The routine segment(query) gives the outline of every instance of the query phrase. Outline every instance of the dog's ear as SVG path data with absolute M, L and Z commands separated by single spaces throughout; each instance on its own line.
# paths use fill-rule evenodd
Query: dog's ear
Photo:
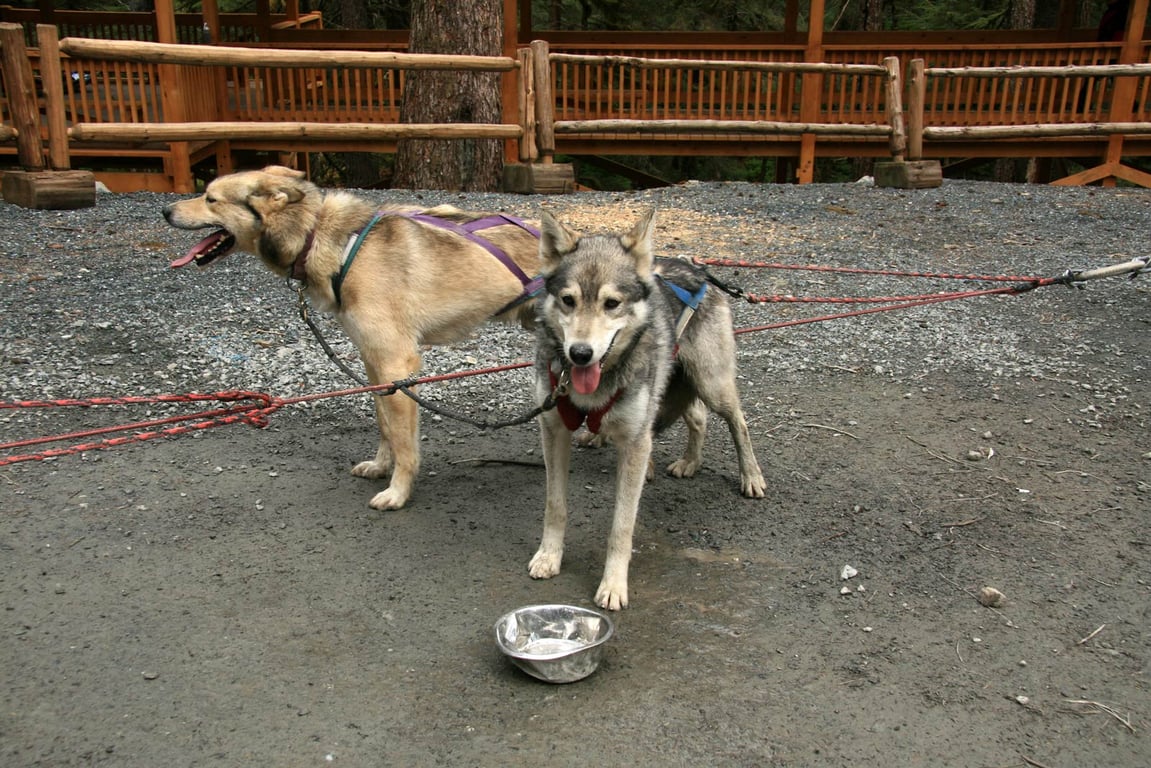
M 306 196 L 307 190 L 306 182 L 301 182 L 295 178 L 289 179 L 276 178 L 265 179 L 253 193 L 249 199 L 249 203 L 263 214 L 282 210 L 288 206 L 301 200 Z
M 632 256 L 635 261 L 637 273 L 644 279 L 651 278 L 654 266 L 653 239 L 655 215 L 655 208 L 648 211 L 621 240 L 622 245 Z
M 564 255 L 572 252 L 577 248 L 581 235 L 567 227 L 558 221 L 548 211 L 541 211 L 540 259 L 541 263 L 541 273 L 550 274 L 556 270 Z
M 306 176 L 305 172 L 279 165 L 270 165 L 263 169 L 264 173 L 296 179 L 302 179 Z

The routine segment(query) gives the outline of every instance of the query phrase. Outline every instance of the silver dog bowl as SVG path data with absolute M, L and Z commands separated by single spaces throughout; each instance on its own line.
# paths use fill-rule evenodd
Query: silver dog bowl
M 609 617 L 597 611 L 568 605 L 529 605 L 512 611 L 500 618 L 495 626 L 496 641 L 501 651 L 520 669 L 538 679 L 553 683 L 573 682 L 586 677 L 596 670 L 602 658 L 605 643 L 614 634 L 614 625 Z

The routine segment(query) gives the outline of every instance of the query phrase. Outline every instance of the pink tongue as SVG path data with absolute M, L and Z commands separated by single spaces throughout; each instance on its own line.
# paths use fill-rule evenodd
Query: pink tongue
M 196 253 L 193 251 L 175 260 L 170 263 L 170 268 L 178 268 L 183 267 L 190 263 L 195 259 Z
M 234 246 L 234 237 L 226 230 L 220 228 L 197 243 L 184 255 L 170 262 L 170 268 L 181 268 L 201 257 L 211 253 L 210 257 L 202 263 L 206 264 L 231 251 Z M 215 249 L 219 249 L 219 253 L 213 253 Z
M 586 366 L 576 366 L 571 369 L 571 379 L 573 387 L 577 393 L 584 395 L 589 395 L 596 391 L 599 384 L 602 370 L 601 364 L 597 362 Z

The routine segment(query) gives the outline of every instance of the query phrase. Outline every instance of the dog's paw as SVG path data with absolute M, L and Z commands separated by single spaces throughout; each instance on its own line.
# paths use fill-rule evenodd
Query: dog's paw
M 404 506 L 408 500 L 410 494 L 401 491 L 393 486 L 390 487 L 376 494 L 369 503 L 370 507 L 377 510 L 391 510 L 398 509 Z
M 595 597 L 596 604 L 608 610 L 615 611 L 628 607 L 628 593 L 626 581 L 619 583 L 612 583 L 605 577 L 598 587 Z
M 353 476 L 371 479 L 376 479 L 387 476 L 391 472 L 392 468 L 391 462 L 383 462 L 376 460 L 368 460 L 360 463 L 353 467 L 351 472 Z
M 580 447 L 597 449 L 606 447 L 607 443 L 607 439 L 598 433 L 594 433 L 588 430 L 581 430 L 574 438 L 575 444 Z
M 541 548 L 533 557 L 528 565 L 529 575 L 535 579 L 541 579 L 550 578 L 559 574 L 562 558 L 562 551 L 552 551 Z
M 758 473 L 754 475 L 741 478 L 741 492 L 743 496 L 750 498 L 765 498 L 767 485 L 763 475 Z
M 694 476 L 701 466 L 701 462 L 681 458 L 671 464 L 667 468 L 667 473 L 673 477 L 682 478 Z

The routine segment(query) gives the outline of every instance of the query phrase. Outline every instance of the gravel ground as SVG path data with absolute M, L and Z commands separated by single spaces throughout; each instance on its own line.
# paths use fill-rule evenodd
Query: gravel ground
M 557 689 L 529 680 L 500 660 L 488 635 L 497 616 L 518 604 L 555 601 L 591 604 L 610 512 L 612 451 L 579 450 L 573 460 L 575 502 L 564 574 L 544 583 L 525 575 L 541 522 L 543 478 L 534 424 L 493 433 L 425 415 L 423 475 L 408 509 L 382 514 L 366 507 L 375 486 L 347 472 L 375 446 L 367 398 L 329 398 L 279 411 L 264 431 L 237 425 L 131 446 L 0 466 L 1 750 L 4 765 L 505 765 L 547 760 L 552 765 L 1146 765 L 1151 758 L 1148 503 L 1151 287 L 1147 276 L 956 302 L 740 335 L 745 407 L 770 490 L 763 503 L 740 499 L 731 441 L 714 423 L 702 475 L 687 482 L 658 478 L 645 493 L 632 571 L 632 600 L 601 670 L 587 681 Z M 195 238 L 165 226 L 159 211 L 174 195 L 100 195 L 94 209 L 34 212 L 1 203 L 0 401 L 245 390 L 290 397 L 350 387 L 296 316 L 294 293 L 252 259 L 236 254 L 203 271 L 167 267 Z M 793 186 L 696 183 L 636 193 L 583 193 L 560 197 L 364 191 L 380 203 L 443 203 L 534 218 L 543 205 L 579 229 L 621 229 L 650 205 L 659 209 L 657 242 L 666 254 L 907 271 L 1050 276 L 1151 254 L 1151 192 L 1136 189 L 1062 188 L 946 181 L 938 190 L 899 191 L 861 184 Z M 984 287 L 988 284 L 790 270 L 716 267 L 716 273 L 754 294 L 834 297 L 903 295 Z M 183 412 L 181 406 L 0 410 L 0 442 Z M 423 394 L 477 418 L 509 417 L 529 408 L 528 374 L 517 371 L 428 386 Z M 530 360 L 531 336 L 492 326 L 463 343 L 425 353 L 428 374 Z M 838 304 L 736 303 L 736 327 L 745 328 L 855 309 Z M 1003 590 L 1007 605 L 988 609 L 974 598 L 984 585 Z M 341 358 L 357 358 L 328 317 L 320 320 Z M 657 464 L 678 448 L 683 434 L 673 429 L 657 443 Z

